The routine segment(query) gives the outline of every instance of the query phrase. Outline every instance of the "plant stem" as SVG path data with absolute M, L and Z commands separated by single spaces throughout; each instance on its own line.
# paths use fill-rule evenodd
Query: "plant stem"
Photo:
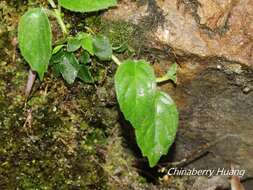
M 66 25 L 65 25 L 63 20 L 61 16 L 61 9 L 59 5 L 58 10 L 53 0 L 48 0 L 49 4 L 51 5 L 54 10 L 54 11 L 49 10 L 45 10 L 52 16 L 55 17 L 62 31 L 64 37 L 66 37 L 68 33 L 68 31 Z
M 86 26 L 85 25 L 85 29 L 90 33 L 93 35 L 95 35 L 95 33 L 90 27 Z
M 49 4 L 53 7 L 51 8 L 54 8 L 55 10 L 56 6 L 53 0 L 48 0 Z
M 112 59 L 118 66 L 121 65 L 121 61 L 114 55 L 112 55 Z
M 54 9 L 55 17 L 56 18 L 58 23 L 60 26 L 64 36 L 67 36 L 68 32 L 65 24 L 64 23 L 63 18 L 62 20 L 60 9 Z
M 25 95 L 26 98 L 28 98 L 31 92 L 34 82 L 36 78 L 36 73 L 30 69 L 29 72 L 28 78 L 26 86 Z

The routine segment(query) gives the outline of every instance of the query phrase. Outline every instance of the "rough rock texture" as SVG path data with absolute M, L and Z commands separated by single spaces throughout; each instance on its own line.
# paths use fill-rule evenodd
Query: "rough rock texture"
M 200 72 L 195 79 L 184 84 L 177 86 L 174 96 L 179 106 L 181 116 L 180 121 L 180 127 L 174 149 L 171 153 L 173 156 L 172 160 L 177 161 L 190 155 L 196 158 L 201 155 L 201 158 L 196 159 L 192 162 L 187 164 L 188 167 L 201 168 L 214 168 L 212 169 L 223 168 L 230 169 L 231 162 L 238 164 L 240 169 L 246 169 L 245 176 L 253 177 L 253 127 L 252 128 L 253 118 L 252 116 L 253 112 L 253 71 L 243 67 L 239 70 L 235 64 L 228 65 L 208 68 Z M 198 155 L 199 150 L 203 153 L 208 153 Z M 184 100 L 184 104 L 180 103 Z
M 139 26 L 146 32 L 149 40 L 146 44 L 148 46 L 163 50 L 164 45 L 171 47 L 177 55 L 182 55 L 195 56 L 203 58 L 217 57 L 224 58 L 230 61 L 235 61 L 249 65 L 253 65 L 253 59 L 252 55 L 253 51 L 253 0 L 196 0 L 192 1 L 186 0 L 150 0 L 143 3 L 143 1 L 134 1 L 122 0 L 117 8 L 109 10 L 104 17 L 105 19 L 112 20 L 126 21 Z
M 220 0 L 215 1 L 211 0 L 199 0 L 200 6 L 198 7 L 197 14 L 199 15 L 200 19 L 200 24 L 204 24 L 205 25 L 213 30 L 220 27 L 224 27 L 228 18 L 229 14 L 231 11 L 235 1 L 229 0 L 228 1 Z
M 198 177 L 194 183 L 192 188 L 195 190 L 215 190 L 219 188 L 220 189 L 226 189 L 230 186 L 227 180 L 223 178 L 225 178 L 226 177 L 215 176 L 210 178 L 209 179 L 204 177 Z

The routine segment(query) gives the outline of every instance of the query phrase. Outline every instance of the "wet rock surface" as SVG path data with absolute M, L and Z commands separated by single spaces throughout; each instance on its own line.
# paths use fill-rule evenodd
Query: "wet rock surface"
M 115 21 L 122 20 L 132 23 L 141 27 L 148 37 L 146 46 L 153 47 L 165 51 L 164 46 L 169 46 L 177 55 L 186 56 L 195 56 L 203 58 L 218 57 L 227 59 L 227 60 L 240 62 L 249 65 L 253 65 L 253 43 L 252 39 L 253 31 L 252 25 L 253 13 L 253 0 L 232 0 L 228 1 L 218 0 L 215 1 L 209 0 L 190 1 L 186 0 L 167 0 L 131 1 L 126 1 L 122 0 L 116 9 L 110 10 L 103 18 Z M 126 11 L 130 14 L 125 14 Z

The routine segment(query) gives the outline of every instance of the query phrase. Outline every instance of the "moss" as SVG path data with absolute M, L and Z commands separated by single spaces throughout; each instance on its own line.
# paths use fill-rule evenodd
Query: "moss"
M 97 118 L 97 112 L 103 112 L 103 108 L 100 107 L 90 110 L 92 103 L 99 105 L 99 99 L 96 98 L 96 88 L 77 82 L 75 86 L 71 87 L 66 86 L 64 82 L 60 80 L 55 81 L 49 72 L 42 83 L 36 82 L 34 89 L 34 94 L 25 106 L 23 94 L 27 78 L 28 67 L 21 58 L 17 58 L 16 63 L 12 63 L 9 56 L 12 49 L 7 46 L 6 51 L 7 52 L 0 64 L 0 139 L 1 143 L 0 148 L 0 189 L 101 189 L 105 189 L 107 177 L 99 164 L 101 162 L 97 152 L 97 147 L 106 141 L 106 132 L 105 128 L 95 127 L 101 125 L 102 119 L 97 119 L 94 127 L 84 112 L 89 111 L 93 118 Z M 95 99 L 98 103 L 90 101 Z M 28 118 L 31 112 L 31 119 Z M 8 34 L 5 38 L 9 38 Z
M 60 79 L 54 79 L 50 71 L 46 75 L 43 82 L 36 80 L 32 95 L 29 100 L 25 103 L 24 91 L 29 67 L 20 56 L 19 51 L 14 51 L 10 43 L 16 32 L 15 21 L 27 7 L 15 3 L 20 2 L 6 3 L 0 2 L 7 8 L 2 21 L 4 32 L 0 34 L 0 48 L 5 50 L 1 51 L 0 62 L 0 176 L 0 189 L 106 189 L 117 188 L 120 181 L 130 184 L 134 181 L 134 187 L 145 181 L 139 175 L 131 164 L 135 159 L 130 151 L 128 151 L 122 146 L 123 142 L 120 132 L 120 127 L 118 123 L 118 110 L 115 96 L 113 78 L 116 69 L 115 65 L 108 63 L 102 64 L 93 62 L 91 68 L 97 81 L 95 85 L 82 84 L 79 80 L 70 86 Z M 135 35 L 136 27 L 127 23 L 116 23 L 104 22 L 99 30 L 110 38 L 114 46 L 119 46 L 125 43 L 130 49 Z M 44 1 L 29 1 L 30 5 L 45 2 Z M 16 61 L 12 61 L 13 52 L 16 53 Z M 120 167 L 120 176 L 116 173 Z M 112 180 L 117 177 L 119 181 Z
M 125 58 L 129 58 L 133 55 L 134 55 L 135 51 L 143 48 L 145 44 L 146 39 L 145 34 L 140 28 L 139 26 L 134 25 L 134 24 L 122 21 L 117 21 L 103 20 L 103 24 L 101 26 L 100 32 L 108 36 L 112 44 L 115 48 L 116 52 L 122 53 L 122 52 L 126 51 L 125 56 Z
M 128 53 L 127 55 L 128 57 L 132 55 L 134 51 L 134 49 L 138 49 L 142 46 L 144 37 L 145 34 L 141 31 L 140 31 L 139 27 L 131 23 L 130 23 L 123 21 L 115 21 L 107 20 L 98 15 L 88 17 L 86 23 L 89 28 L 93 31 L 97 33 L 101 33 L 108 37 L 110 41 L 115 49 L 119 48 L 120 52 L 120 53 L 127 49 Z M 138 36 L 138 38 L 135 37 Z
M 108 36 L 111 41 L 112 45 L 116 47 L 121 45 L 124 44 L 129 44 L 130 46 L 131 39 L 133 36 L 135 28 L 133 25 L 126 22 L 107 22 L 102 25 L 102 32 L 107 36 Z
M 108 188 L 113 190 L 124 189 L 145 189 L 145 186 L 146 182 L 145 178 L 141 177 L 131 163 L 133 163 L 135 159 L 131 153 L 129 149 L 125 149 L 124 146 L 126 144 L 125 139 L 121 137 L 122 133 L 121 129 L 119 125 L 117 125 L 111 130 L 110 139 L 109 138 L 107 142 L 106 143 L 107 150 L 106 148 L 105 158 L 106 162 L 102 165 L 109 178 L 107 184 L 110 187 Z
M 24 125 L 26 119 L 28 114 L 22 111 L 19 94 L 16 99 L 17 105 L 8 106 L 6 97 L 1 100 L 0 104 L 4 109 L 0 111 L 4 119 L 1 124 L 1 134 L 0 136 L 1 144 L 0 148 L 1 158 L 0 180 L 5 184 L 1 184 L 1 188 L 6 189 L 14 189 L 18 188 L 25 189 L 89 189 L 88 187 L 95 184 L 96 188 L 101 189 L 104 187 L 103 176 L 103 171 L 97 163 L 99 159 L 96 155 L 96 145 L 105 142 L 105 134 L 103 129 L 95 128 L 88 125 L 86 121 L 82 119 L 82 113 L 75 110 L 75 101 L 71 100 L 71 105 L 66 111 L 65 107 L 58 107 L 57 110 L 51 108 L 50 102 L 52 97 L 46 97 L 34 96 L 27 105 L 27 110 L 32 109 L 32 125 Z M 4 93 L 10 93 L 7 89 Z M 55 95 L 60 92 L 55 92 Z

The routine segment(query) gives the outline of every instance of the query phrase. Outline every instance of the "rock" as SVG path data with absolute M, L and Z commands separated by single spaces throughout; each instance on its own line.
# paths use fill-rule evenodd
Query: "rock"
M 252 55 L 253 51 L 253 0 L 198 0 L 196 5 L 192 5 L 191 11 L 187 11 L 190 5 L 194 1 L 180 0 L 149 0 L 148 3 L 137 3 L 140 1 L 134 1 L 121 0 L 117 8 L 109 10 L 104 16 L 104 19 L 116 21 L 127 21 L 140 27 L 147 37 L 147 41 L 146 46 L 158 49 L 164 51 L 164 46 L 169 46 L 179 56 L 189 56 L 207 59 L 212 57 L 223 58 L 230 61 L 234 61 L 253 66 L 253 59 Z
M 217 1 L 209 0 L 199 0 L 200 6 L 198 7 L 197 14 L 199 15 L 200 19 L 200 24 L 206 25 L 208 27 L 213 30 L 219 28 L 224 27 L 228 18 L 228 16 L 233 6 L 233 1 L 231 0 L 223 1 L 225 0 L 215 0 Z
M 211 190 L 224 189 L 228 189 L 230 185 L 228 179 L 226 177 L 222 176 L 215 176 L 210 178 L 204 177 L 197 177 L 195 182 L 194 183 L 192 188 L 195 190 Z
M 180 125 L 177 138 L 174 149 L 170 154 L 173 154 L 173 161 L 177 161 L 189 156 L 196 156 L 196 151 L 201 150 L 206 153 L 210 153 L 186 165 L 188 167 L 201 169 L 205 168 L 217 170 L 219 168 L 230 169 L 231 162 L 238 164 L 239 168 L 246 171 L 244 177 L 253 177 L 253 162 L 252 158 L 253 152 L 253 132 L 252 128 L 253 118 L 253 91 L 246 93 L 243 90 L 246 86 L 252 89 L 253 85 L 253 70 L 242 67 L 240 73 L 233 69 L 228 71 L 229 67 L 226 65 L 220 69 L 214 67 L 205 69 L 199 72 L 194 79 L 184 84 L 178 85 L 173 96 L 179 106 L 180 114 Z M 184 104 L 180 103 L 184 100 Z

